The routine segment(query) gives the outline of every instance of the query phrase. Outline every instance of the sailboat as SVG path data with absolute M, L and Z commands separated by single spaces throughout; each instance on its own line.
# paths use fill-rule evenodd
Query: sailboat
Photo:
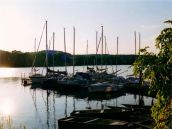
M 125 83 L 125 78 L 121 77 L 122 76 L 117 76 L 117 72 L 121 71 L 119 70 L 117 70 L 117 58 L 116 61 L 116 71 L 114 75 L 114 73 L 110 74 L 107 73 L 107 65 L 106 68 L 103 68 L 103 64 L 102 61 L 103 63 L 103 58 L 102 58 L 101 62 L 101 66 L 100 70 L 97 66 L 97 71 L 99 71 L 98 76 L 98 77 L 100 80 L 101 81 L 94 84 L 92 84 L 88 86 L 88 90 L 90 93 L 97 92 L 114 92 L 122 90 L 123 87 Z M 103 53 L 103 25 L 102 27 L 102 55 Z M 106 40 L 106 36 L 105 39 L 105 55 L 106 53 L 106 45 L 107 47 Z M 117 56 L 118 54 L 118 36 L 117 38 Z
M 32 84 L 43 84 L 44 80 L 46 77 L 45 75 L 37 73 L 35 72 L 37 71 L 35 67 L 32 67 L 32 72 L 30 76 L 29 77 L 31 80 Z M 47 20 L 45 24 L 46 30 L 46 51 L 47 49 Z M 46 67 L 47 65 L 47 51 L 46 53 Z M 45 68 L 48 69 L 48 68 L 49 67 Z M 44 28 L 43 29 L 44 31 Z
M 55 35 L 54 31 L 53 34 L 53 69 L 47 68 L 47 75 L 46 73 L 47 76 L 44 80 L 44 88 L 57 88 L 57 81 L 60 80 L 66 76 L 67 76 L 67 71 L 58 71 L 60 70 L 55 71 L 54 68 L 54 51 L 55 53 L 54 49 Z M 50 48 L 50 45 L 49 46 Z
M 61 89 L 72 91 L 73 90 L 75 91 L 80 89 L 87 88 L 87 86 L 90 82 L 89 83 L 90 79 L 88 73 L 78 72 L 75 73 L 75 26 L 73 29 L 74 34 L 73 47 L 73 72 L 72 76 L 67 76 L 63 78 L 62 79 L 57 81 L 58 87 Z

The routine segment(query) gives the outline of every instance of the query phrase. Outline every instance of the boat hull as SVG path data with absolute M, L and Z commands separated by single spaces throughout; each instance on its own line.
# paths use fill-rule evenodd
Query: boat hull
M 32 84 L 43 84 L 45 77 L 43 76 L 32 76 L 28 77 L 31 79 Z
M 108 119 L 97 118 L 83 117 L 69 117 L 65 118 L 58 120 L 58 123 L 59 129 L 115 129 L 113 128 L 118 129 L 125 129 L 127 127 L 128 123 L 129 122 L 124 121 Z

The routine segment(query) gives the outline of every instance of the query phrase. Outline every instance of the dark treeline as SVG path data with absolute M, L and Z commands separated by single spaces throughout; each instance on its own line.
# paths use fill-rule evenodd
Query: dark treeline
M 35 66 L 45 66 L 45 62 L 46 52 L 44 51 L 40 51 L 35 54 L 34 52 L 26 52 L 16 51 L 16 50 L 11 52 L 5 51 L 0 50 L 0 67 L 29 67 L 33 66 L 33 64 L 35 56 L 36 54 L 36 59 L 34 65 Z M 102 55 L 104 56 L 92 54 L 90 55 L 75 55 L 75 65 L 97 65 L 95 64 L 99 65 L 103 63 L 105 65 L 114 65 L 116 64 L 116 60 L 118 65 L 130 65 L 134 62 L 137 57 L 138 56 L 132 55 L 117 55 L 119 56 L 113 55 Z M 48 64 L 49 66 L 53 66 L 53 57 L 54 59 L 54 65 L 57 66 L 64 66 L 65 62 L 65 56 L 66 58 L 66 62 L 68 66 L 71 66 L 73 57 L 71 54 L 62 52 L 60 51 L 49 51 L 47 55 L 48 55 Z M 103 62 L 102 60 L 103 58 Z

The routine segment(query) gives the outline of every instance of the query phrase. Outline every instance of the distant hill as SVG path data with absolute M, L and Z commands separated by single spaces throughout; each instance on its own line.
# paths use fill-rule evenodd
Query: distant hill
M 37 66 L 45 66 L 45 62 L 46 52 L 45 50 L 40 51 L 36 53 L 32 52 L 25 52 L 17 51 L 15 50 L 11 52 L 0 50 L 0 67 L 31 67 L 32 65 Z M 98 55 L 96 56 L 95 54 L 91 54 L 89 55 L 75 55 L 75 65 L 95 65 L 95 64 L 99 65 L 101 64 L 101 60 L 103 57 L 103 64 L 106 65 L 115 65 L 116 63 L 116 58 L 117 60 L 118 65 L 130 65 L 134 62 L 137 57 L 137 55 L 117 55 L 119 56 L 113 55 L 102 55 L 104 56 Z M 65 58 L 66 56 L 66 61 L 68 66 L 72 65 L 72 61 L 73 57 L 70 53 L 65 53 L 61 51 L 55 51 L 49 50 L 47 55 L 48 57 L 48 64 L 49 66 L 53 66 L 53 57 L 54 59 L 54 65 L 57 66 L 64 66 L 65 62 Z M 35 58 L 35 62 L 33 65 L 34 60 Z M 36 59 L 35 57 L 36 55 Z

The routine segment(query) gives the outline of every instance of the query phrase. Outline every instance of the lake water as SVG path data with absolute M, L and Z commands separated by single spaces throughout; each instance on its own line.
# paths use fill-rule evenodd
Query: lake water
M 30 86 L 25 87 L 21 85 L 21 79 L 20 81 L 21 74 L 27 76 L 32 68 L 0 68 L 0 122 L 0 126 L 10 115 L 10 126 L 17 128 L 20 128 L 24 126 L 28 129 L 58 129 L 58 119 L 71 115 L 69 114 L 74 110 L 80 110 L 89 108 L 96 109 L 101 109 L 103 104 L 104 109 L 107 105 L 116 106 L 123 106 L 120 104 L 134 104 L 138 103 L 138 95 L 126 94 L 121 95 L 113 94 L 111 95 L 107 94 L 102 97 L 96 96 L 92 96 L 81 94 L 76 95 L 70 94 L 60 93 L 57 91 L 50 91 L 39 89 L 31 89 Z M 117 68 L 122 70 L 120 72 L 127 71 L 120 74 L 125 77 L 132 73 L 132 67 L 122 65 Z M 148 97 L 143 97 L 145 105 L 150 105 L 152 99 Z M 82 71 L 86 69 L 86 67 L 77 66 L 76 69 L 78 71 Z M 55 69 L 64 70 L 64 67 L 55 67 Z M 71 73 L 72 71 L 72 67 L 68 67 L 68 72 Z M 112 67 L 108 65 L 109 72 L 112 71 Z M 43 68 L 39 68 L 41 73 Z

